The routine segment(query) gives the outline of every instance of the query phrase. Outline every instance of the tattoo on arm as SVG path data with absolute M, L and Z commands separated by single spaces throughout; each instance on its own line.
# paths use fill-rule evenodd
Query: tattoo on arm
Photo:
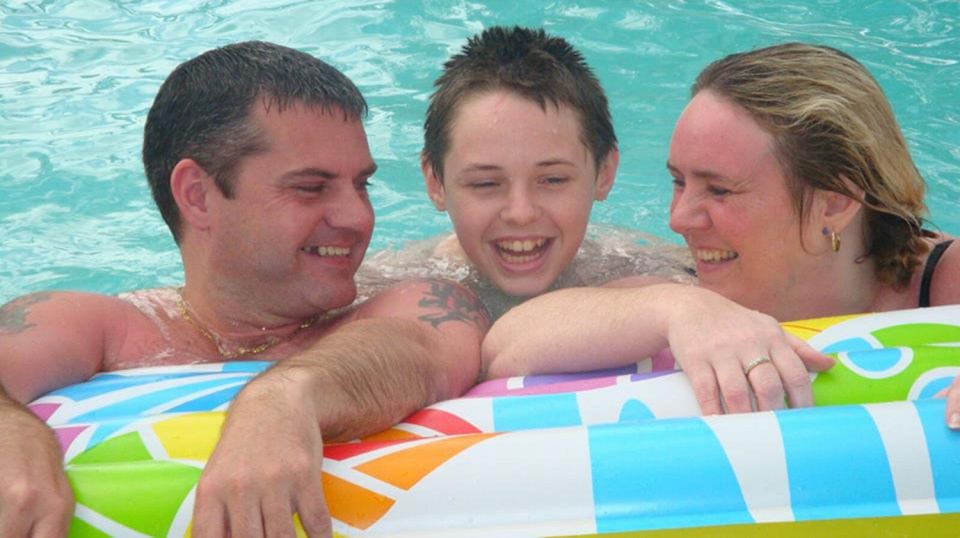
M 0 307 L 0 334 L 6 334 L 10 335 L 17 334 L 35 326 L 27 321 L 27 317 L 30 311 L 29 307 L 35 304 L 49 300 L 52 294 L 48 292 L 32 293 L 16 299 Z
M 418 306 L 426 308 L 440 308 L 441 312 L 422 315 L 418 319 L 428 322 L 435 328 L 447 321 L 462 321 L 470 323 L 484 330 L 490 326 L 490 315 L 485 307 L 474 294 L 460 286 L 449 282 L 430 280 L 430 291 L 424 292 L 424 297 L 419 301 Z

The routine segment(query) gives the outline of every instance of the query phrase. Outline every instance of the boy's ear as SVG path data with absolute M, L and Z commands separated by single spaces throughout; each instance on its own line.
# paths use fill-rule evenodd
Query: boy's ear
M 615 145 L 603 160 L 598 171 L 596 188 L 595 193 L 595 200 L 601 201 L 606 199 L 613 186 L 616 174 L 619 164 L 619 153 L 618 149 Z
M 426 188 L 429 197 L 438 211 L 445 211 L 445 192 L 442 181 L 435 173 L 433 165 L 425 156 L 421 156 L 420 165 Z
M 208 201 L 211 189 L 215 189 L 214 180 L 195 160 L 189 158 L 180 160 L 175 166 L 170 175 L 170 183 L 172 194 L 180 213 L 182 222 L 194 228 L 201 230 L 207 230 L 210 226 L 210 215 Z

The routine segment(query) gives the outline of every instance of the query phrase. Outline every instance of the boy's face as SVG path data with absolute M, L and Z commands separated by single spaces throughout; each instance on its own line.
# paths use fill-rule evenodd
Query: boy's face
M 506 293 L 516 296 L 530 296 L 545 292 L 575 256 L 584 236 L 593 201 L 604 199 L 612 186 L 617 164 L 616 150 L 605 160 L 598 175 L 592 154 L 582 142 L 579 116 L 567 106 L 556 107 L 548 103 L 545 110 L 536 103 L 509 91 L 498 90 L 471 96 L 461 103 L 453 118 L 442 183 L 433 173 L 429 164 L 424 162 L 423 169 L 429 195 L 438 209 L 448 211 L 463 251 L 480 272 Z

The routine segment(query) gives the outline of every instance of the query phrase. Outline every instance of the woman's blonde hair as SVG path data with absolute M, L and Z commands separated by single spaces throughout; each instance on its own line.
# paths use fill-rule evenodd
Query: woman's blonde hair
M 707 90 L 742 107 L 773 137 L 776 152 L 794 195 L 795 208 L 801 220 L 805 219 L 807 205 L 814 189 L 837 192 L 861 201 L 865 207 L 865 233 L 867 250 L 859 259 L 873 258 L 880 281 L 900 288 L 907 285 L 928 247 L 923 240 L 922 224 L 926 209 L 924 202 L 925 183 L 913 162 L 903 136 L 883 91 L 865 67 L 847 54 L 829 47 L 795 43 L 789 43 L 728 56 L 711 64 L 700 73 L 692 88 L 692 95 Z M 845 180 L 863 191 L 862 197 L 853 192 Z

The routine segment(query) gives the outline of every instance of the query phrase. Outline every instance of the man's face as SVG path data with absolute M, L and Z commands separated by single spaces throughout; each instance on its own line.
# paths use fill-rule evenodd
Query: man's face
M 364 129 L 359 120 L 345 119 L 341 110 L 326 111 L 297 104 L 279 112 L 258 102 L 251 115 L 251 123 L 259 129 L 268 149 L 239 161 L 233 180 L 233 197 L 227 200 L 218 191 L 211 196 L 213 271 L 223 287 L 234 286 L 239 289 L 228 290 L 236 297 L 245 297 L 260 308 L 275 309 L 276 315 L 302 317 L 350 304 L 357 294 L 353 277 L 367 249 L 374 225 L 374 215 L 367 191 L 367 184 L 376 167 L 371 157 Z

